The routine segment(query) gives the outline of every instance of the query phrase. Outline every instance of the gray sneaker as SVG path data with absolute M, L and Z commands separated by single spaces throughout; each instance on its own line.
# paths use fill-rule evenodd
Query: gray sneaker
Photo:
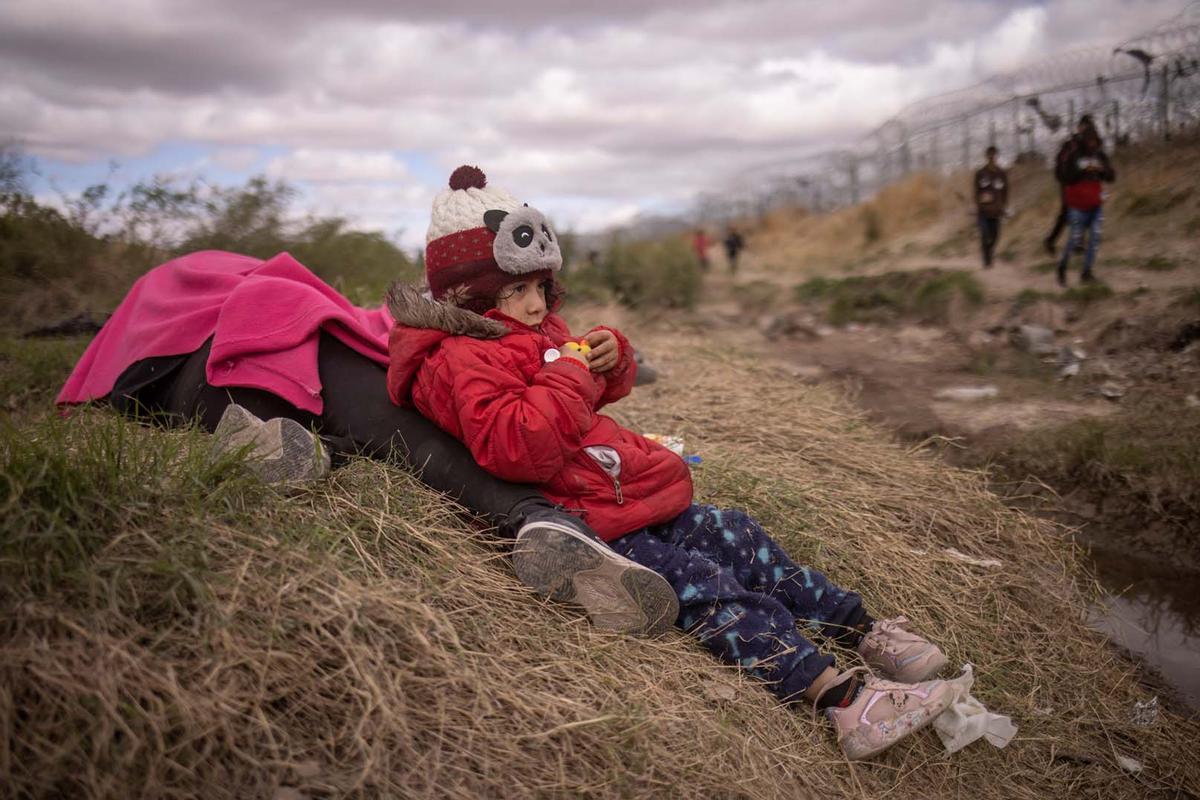
M 330 473 L 330 456 L 319 438 L 298 422 L 285 418 L 273 418 L 264 422 L 238 404 L 230 404 L 225 410 L 213 434 L 212 456 L 216 458 L 237 451 L 246 451 L 248 467 L 265 483 L 295 484 L 320 480 Z
M 658 636 L 671 628 L 679 615 L 678 599 L 670 584 L 661 575 L 618 554 L 588 531 L 578 519 L 558 511 L 540 510 L 529 513 L 517 532 L 513 553 L 513 567 L 519 579 L 542 595 L 561 602 L 571 602 L 582 606 L 596 627 L 617 632 Z

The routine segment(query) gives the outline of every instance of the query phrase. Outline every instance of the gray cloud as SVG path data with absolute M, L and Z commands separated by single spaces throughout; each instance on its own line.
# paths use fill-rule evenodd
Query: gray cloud
M 43 5 L 16 5 L 0 30 L 0 62 L 11 75 L 43 83 L 60 82 L 75 89 L 100 87 L 131 91 L 147 89 L 183 96 L 192 96 L 229 89 L 258 94 L 281 90 L 296 66 L 288 56 L 289 48 L 269 47 L 268 29 L 250 29 L 238 24 L 236 18 L 222 18 L 193 13 L 172 17 L 165 6 L 157 17 L 118 7 L 103 18 L 90 17 L 83 5 L 76 16 L 50 3 Z
M 585 209 L 587 197 L 606 215 L 634 203 L 653 205 L 679 201 L 729 178 L 746 165 L 799 157 L 818 147 L 849 144 L 906 104 L 1067 48 L 1116 41 L 1180 10 L 1179 0 L 1049 0 L 1024 4 L 978 0 L 841 0 L 835 3 L 754 0 L 731 2 L 612 0 L 602 3 L 479 4 L 456 0 L 236 3 L 232 0 L 116 0 L 102 5 L 56 0 L 9 0 L 0 37 L 0 128 L 24 141 L 32 154 L 75 160 L 137 157 L 171 141 L 242 154 L 266 147 L 289 154 L 271 161 L 275 170 L 322 177 L 321 163 L 352 165 L 356 175 L 374 164 L 400 182 L 405 176 L 382 153 L 416 153 L 446 173 L 463 160 L 477 160 L 525 195 L 568 197 L 571 209 Z M 413 177 L 399 193 L 361 186 L 366 208 L 432 194 Z M 355 209 L 353 184 L 312 189 L 318 202 Z

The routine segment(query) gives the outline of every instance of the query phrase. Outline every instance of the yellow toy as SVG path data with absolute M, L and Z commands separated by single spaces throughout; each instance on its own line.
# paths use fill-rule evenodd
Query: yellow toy
M 578 351 L 585 355 L 591 351 L 591 348 L 585 339 L 578 342 L 570 341 L 564 343 L 564 348 L 572 350 Z

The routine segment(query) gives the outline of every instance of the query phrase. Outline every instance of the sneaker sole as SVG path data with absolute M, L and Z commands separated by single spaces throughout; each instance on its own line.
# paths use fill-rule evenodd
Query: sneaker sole
M 231 404 L 225 408 L 213 433 L 217 447 L 222 447 L 226 445 L 228 439 L 249 428 L 261 425 L 263 422 L 244 408 L 236 404 Z
M 325 477 L 330 473 L 330 459 L 324 447 L 306 427 L 289 418 L 274 418 L 264 422 L 242 407 L 233 403 L 226 408 L 214 431 L 213 456 L 218 456 L 226 452 L 249 446 L 247 466 L 265 483 L 280 484 L 307 482 Z
M 521 581 L 543 595 L 557 601 L 575 603 L 583 607 L 594 625 L 601 629 L 654 636 L 661 635 L 673 626 L 679 612 L 678 600 L 670 585 L 662 576 L 622 556 L 565 525 L 545 522 L 520 531 L 514 548 L 513 559 L 514 570 Z
M 270 483 L 289 483 L 315 481 L 325 477 L 330 473 L 329 458 L 324 448 L 312 432 L 296 421 L 286 418 L 275 418 L 264 423 L 264 428 L 268 429 L 278 424 L 280 449 L 253 465 L 264 481 Z

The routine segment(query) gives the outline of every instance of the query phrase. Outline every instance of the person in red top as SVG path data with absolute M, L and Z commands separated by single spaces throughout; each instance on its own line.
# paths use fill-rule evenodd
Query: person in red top
M 1065 200 L 1065 169 L 1079 148 L 1082 137 L 1090 130 L 1095 132 L 1095 125 L 1091 116 L 1085 113 L 1079 120 L 1073 133 L 1060 147 L 1055 157 L 1053 170 L 1055 179 L 1059 185 L 1060 207 L 1050 232 L 1043 241 L 1047 253 L 1052 256 L 1058 255 L 1057 244 L 1058 238 L 1067 223 L 1067 206 Z
M 602 546 L 663 581 L 672 594 L 663 598 L 663 617 L 699 639 L 715 656 L 760 678 L 783 702 L 811 701 L 834 721 L 842 749 L 852 758 L 868 758 L 932 721 L 950 703 L 951 689 L 944 681 L 928 680 L 947 663 L 940 649 L 908 630 L 905 617 L 877 621 L 865 611 L 860 595 L 837 586 L 816 569 L 796 564 L 747 513 L 694 503 L 690 469 L 679 456 L 600 412 L 630 392 L 637 369 L 628 340 L 618 331 L 601 325 L 578 337 L 557 314 L 563 292 L 555 277 L 561 263 L 556 236 L 542 213 L 489 186 L 478 168 L 460 167 L 435 201 L 426 254 L 428 295 L 413 287 L 393 286 L 388 305 L 396 324 L 391 337 L 388 389 L 394 403 L 413 406 L 465 445 L 485 470 L 510 481 L 534 484 L 550 500 L 578 513 L 603 541 L 543 539 L 536 529 L 517 535 L 514 560 L 528 547 L 544 556 L 515 566 L 521 579 L 533 586 L 572 586 L 576 596 L 589 594 L 591 577 L 577 559 Z M 867 664 L 894 681 L 838 670 L 797 627 L 802 622 L 813 632 L 858 650 Z M 647 580 L 638 589 L 656 593 L 661 585 Z M 543 557 L 557 549 L 559 559 Z
M 703 271 L 708 271 L 710 264 L 708 254 L 708 250 L 711 243 L 707 235 L 703 229 L 699 228 L 694 230 L 692 237 L 692 246 L 695 254 Z
M 1067 221 L 1069 225 L 1069 235 L 1058 264 L 1057 278 L 1060 285 L 1067 286 L 1067 269 L 1070 257 L 1079 244 L 1085 230 L 1088 236 L 1081 279 L 1085 283 L 1095 281 L 1093 268 L 1100 240 L 1103 218 L 1104 182 L 1115 181 L 1115 172 L 1097 131 L 1091 126 L 1081 134 L 1078 145 L 1065 159 L 1062 165 L 1063 188 L 1063 202 L 1067 209 Z

